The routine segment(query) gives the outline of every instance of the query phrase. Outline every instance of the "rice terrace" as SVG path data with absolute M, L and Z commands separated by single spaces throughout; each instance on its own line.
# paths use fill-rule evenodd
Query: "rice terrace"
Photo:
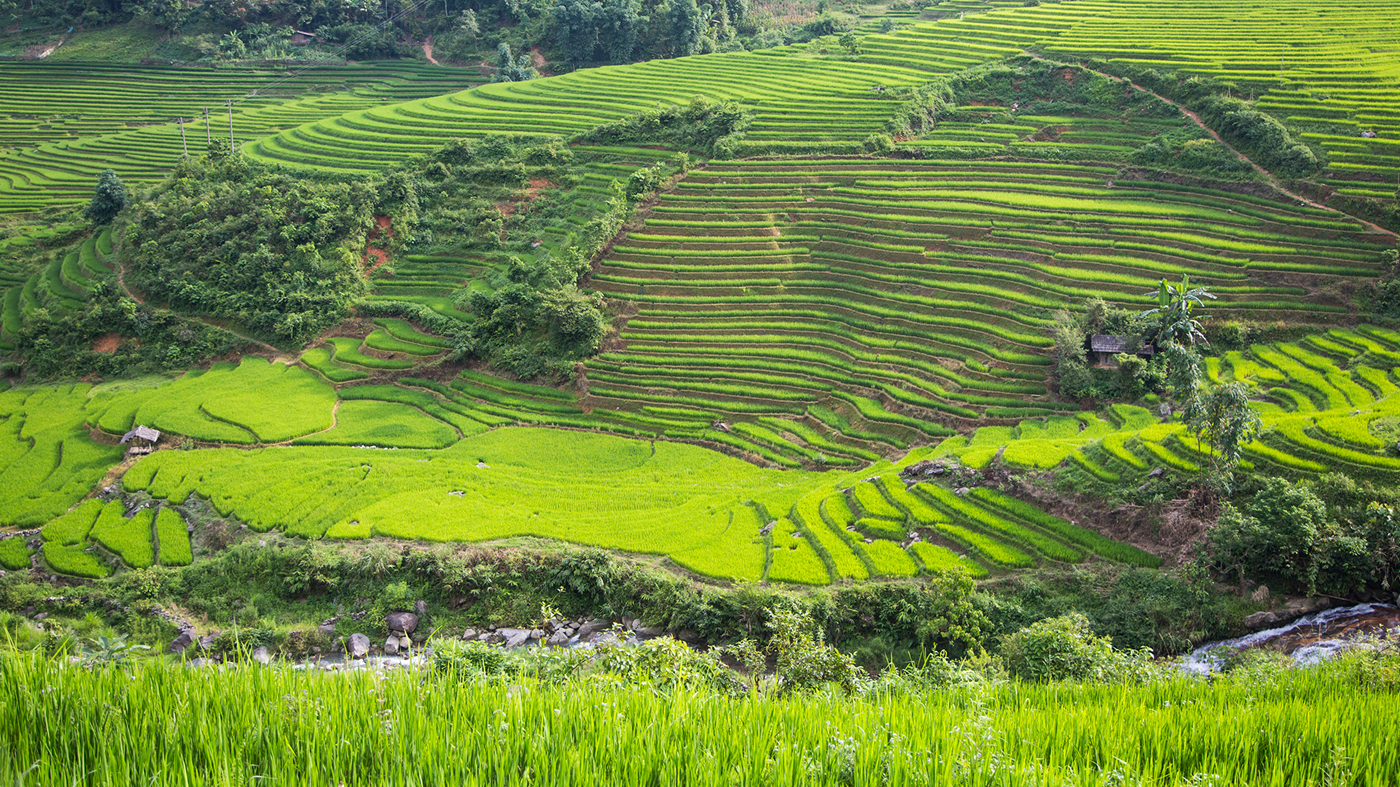
M 1400 785 L 1400 97 L 1400 2 L 1343 0 L 461 0 L 361 2 L 0 1 L 0 781 L 22 785 L 1250 785 Z

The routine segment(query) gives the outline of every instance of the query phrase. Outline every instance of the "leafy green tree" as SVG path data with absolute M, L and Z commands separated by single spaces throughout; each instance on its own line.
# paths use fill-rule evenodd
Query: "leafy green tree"
M 1250 406 L 1247 389 L 1243 383 L 1230 381 L 1193 398 L 1191 410 L 1185 417 L 1186 425 L 1196 436 L 1198 446 L 1204 442 L 1210 449 L 1209 461 L 1201 464 L 1201 483 L 1222 495 L 1229 495 L 1233 486 L 1233 474 L 1242 459 L 1243 449 L 1258 436 L 1262 423 L 1258 416 Z
M 521 53 L 517 58 L 512 59 L 511 47 L 503 41 L 498 48 L 497 62 L 498 70 L 492 78 L 492 82 L 507 82 L 526 81 L 538 77 L 538 72 L 532 65 L 530 56 L 528 52 Z
M 365 286 L 360 263 L 378 195 L 372 184 L 296 177 L 265 169 L 236 154 L 218 159 L 183 159 L 169 180 L 155 191 L 150 200 L 137 205 L 128 237 L 127 263 L 129 279 L 153 297 L 183 311 L 233 320 L 264 336 L 298 346 L 342 317 L 350 301 L 362 294 Z
M 1209 536 L 1209 562 L 1216 570 L 1237 575 L 1241 581 L 1247 577 L 1261 577 L 1283 584 L 1291 589 L 1315 590 L 1323 552 L 1319 547 L 1321 538 L 1329 528 L 1329 516 L 1323 501 L 1308 489 L 1279 478 L 1268 478 L 1244 512 L 1228 504 Z
M 183 0 L 140 0 L 134 10 L 136 18 L 149 22 L 170 30 L 176 30 L 183 24 L 189 13 L 187 5 Z
M 1210 459 L 1200 467 L 1200 487 L 1227 496 L 1233 488 L 1233 473 L 1241 461 L 1243 448 L 1257 437 L 1262 423 L 1249 404 L 1247 387 L 1235 381 L 1208 390 L 1203 381 L 1202 363 L 1195 345 L 1208 343 L 1196 314 L 1208 299 L 1216 298 L 1206 287 L 1191 287 L 1188 277 L 1184 274 L 1179 285 L 1171 285 L 1162 279 L 1158 291 L 1146 295 L 1157 299 L 1157 307 L 1143 313 L 1155 330 L 1158 350 L 1165 359 L 1167 387 L 1172 400 L 1179 408 L 1183 424 L 1196 436 L 1198 446 L 1204 444 L 1210 447 Z
M 599 41 L 609 62 L 616 64 L 628 63 L 633 61 L 644 21 L 637 11 L 636 0 L 604 0 L 598 35 Z
M 861 53 L 860 41 L 854 32 L 846 32 L 839 40 L 839 44 L 847 55 L 855 56 Z
M 603 9 L 600 3 L 587 0 L 560 0 L 553 10 L 556 44 L 564 61 L 575 68 L 592 61 L 599 42 L 598 24 Z
M 456 21 L 456 30 L 474 41 L 480 36 L 480 26 L 475 11 L 471 9 L 466 9 L 459 14 Z
M 84 218 L 96 225 L 104 225 L 110 223 L 127 204 L 129 200 L 126 187 L 113 170 L 109 169 L 101 173 L 95 191 L 95 195 L 84 212 Z
M 706 27 L 703 21 L 710 15 L 710 6 L 706 5 L 703 9 L 697 5 L 696 0 L 671 0 L 669 18 L 671 54 L 675 57 L 688 56 L 699 52 Z

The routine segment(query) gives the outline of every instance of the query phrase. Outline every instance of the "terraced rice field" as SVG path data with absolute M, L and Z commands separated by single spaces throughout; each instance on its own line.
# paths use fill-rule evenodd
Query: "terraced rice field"
M 1221 295 L 1216 314 L 1329 326 L 1348 310 L 1346 304 L 1325 294 L 1338 283 L 1374 278 L 1382 245 L 1336 214 L 1218 191 L 1115 179 L 1116 169 L 1097 165 L 1002 161 L 964 162 L 819 159 L 712 163 L 663 195 L 644 226 L 619 241 L 590 278 L 589 285 L 638 308 L 620 334 L 625 346 L 587 363 L 588 401 L 596 409 L 661 407 L 716 418 L 778 415 L 833 424 L 824 411 L 856 425 L 845 434 L 873 446 L 862 430 L 914 444 L 986 418 L 1011 419 L 1073 411 L 1074 406 L 1048 397 L 1045 381 L 1052 313 L 1093 296 L 1134 309 L 1159 278 L 1188 274 Z
M 769 470 L 698 446 L 596 433 L 600 430 L 648 435 L 663 414 L 581 409 L 565 392 L 468 373 L 446 385 L 420 379 L 340 388 L 336 427 L 304 436 L 296 446 L 156 452 L 125 475 L 124 486 L 178 505 L 194 493 L 253 527 L 312 537 L 485 541 L 527 535 L 659 555 L 703 576 L 818 585 L 962 567 L 975 575 L 1093 559 L 1156 566 L 1157 558 L 987 487 L 966 491 L 901 477 L 900 470 L 925 459 L 1042 469 L 1068 462 L 1099 477 L 1133 484 L 1155 466 L 1190 475 L 1206 457 L 1180 425 L 1137 406 L 1117 405 L 1104 411 L 1022 419 L 1016 426 L 991 426 L 848 471 Z M 211 422 L 263 438 L 312 429 L 331 413 L 331 386 L 297 377 L 298 370 L 252 360 L 154 387 L 21 389 L 7 393 L 6 488 L 45 491 L 9 502 L 11 522 L 39 524 L 67 511 L 118 456 L 86 436 L 84 422 L 119 433 L 152 401 L 193 402 L 160 410 L 168 428 L 212 440 Z M 1341 468 L 1358 475 L 1393 478 L 1400 468 L 1390 437 L 1400 422 L 1400 333 L 1365 325 L 1290 344 L 1264 345 L 1223 355 L 1210 365 L 1215 380 L 1248 382 L 1265 425 L 1264 437 L 1248 449 L 1249 465 L 1292 476 Z M 185 559 L 182 546 L 161 547 L 178 524 L 149 516 L 136 524 L 85 502 L 45 528 L 44 560 L 58 572 L 101 576 L 118 558 L 129 566 Z M 283 409 L 258 419 L 269 403 L 202 421 L 224 386 L 254 386 Z M 28 446 L 62 443 L 65 484 L 22 477 L 39 453 Z M 791 449 L 844 439 L 835 429 L 810 427 L 811 443 L 771 420 L 769 432 L 738 432 L 758 445 L 784 435 Z M 30 413 L 67 414 L 43 437 Z M 694 424 L 706 442 L 722 442 L 723 430 Z M 65 460 L 78 450 L 98 453 L 82 468 Z M 521 424 L 574 427 L 575 431 L 516 427 Z
M 736 100 L 753 108 L 756 115 L 740 154 L 797 152 L 843 146 L 854 153 L 867 135 L 881 131 L 895 104 L 888 95 L 871 90 L 877 86 L 914 85 L 926 80 L 926 73 L 910 65 L 877 67 L 825 59 L 798 57 L 794 49 L 784 48 L 750 53 L 720 54 L 583 70 L 562 76 L 519 83 L 494 84 L 445 96 L 369 109 L 298 127 L 248 145 L 244 152 L 257 159 L 281 165 L 350 173 L 368 173 L 413 154 L 430 151 L 453 137 L 477 137 L 492 133 L 575 134 L 655 107 L 658 102 L 685 104 L 698 94 L 712 100 Z
M 287 70 L 176 68 L 90 63 L 0 62 L 0 214 L 37 211 L 47 207 L 73 205 L 89 200 L 98 174 L 109 167 L 130 183 L 150 182 L 162 178 L 182 153 L 180 134 L 174 118 L 184 117 L 190 152 L 203 152 L 207 135 L 228 140 L 229 121 L 225 101 L 234 100 L 234 142 L 241 143 L 312 121 L 370 107 L 426 97 L 466 88 L 484 80 L 477 72 L 411 63 L 381 63 L 313 68 L 293 77 Z M 211 127 L 207 132 L 202 119 L 205 106 L 211 111 Z
M 479 541 L 531 535 L 669 557 L 679 565 L 708 577 L 824 585 L 836 579 L 903 576 L 960 565 L 979 575 L 991 568 L 1019 568 L 1045 560 L 1079 562 L 1089 551 L 1069 546 L 1065 539 L 1089 542 L 1097 535 L 1034 510 L 1038 520 L 924 483 L 908 491 L 889 462 L 858 473 L 835 474 L 765 470 L 721 454 L 687 445 L 554 430 L 509 428 L 466 439 L 443 451 L 378 451 L 362 448 L 301 448 L 160 452 L 142 461 L 124 477 L 127 490 L 145 490 L 176 505 L 195 493 L 259 530 L 278 528 L 307 537 L 362 538 L 374 535 L 432 540 Z M 871 483 L 911 534 L 903 540 L 871 537 L 860 533 L 852 522 Z M 1102 538 L 1116 550 L 1114 558 L 1155 565 L 1152 557 Z M 860 480 L 873 471 L 876 481 Z
M 302 368 L 270 363 L 258 358 L 246 358 L 239 364 L 217 364 L 208 371 L 194 371 L 172 382 L 158 377 L 93 385 L 15 388 L 0 393 L 0 526 L 37 526 L 54 519 L 89 494 L 107 471 L 121 459 L 124 451 L 115 440 L 138 423 L 199 441 L 239 444 L 280 442 L 330 428 L 337 395 Z M 89 436 L 94 428 L 109 435 L 102 443 Z
M 1400 77 L 1393 54 L 1400 45 L 1400 6 L 1390 2 L 1288 0 L 1261 4 L 1244 0 L 1211 0 L 1186 4 L 1164 0 L 1078 0 L 1031 7 L 997 9 L 968 18 L 919 23 L 890 35 L 873 35 L 862 40 L 863 62 L 953 70 L 1020 50 L 1034 49 L 1056 58 L 1102 58 L 1225 80 L 1258 99 L 1257 106 L 1290 124 L 1304 128 L 1306 138 L 1326 151 L 1330 164 L 1323 181 L 1347 195 L 1391 199 L 1400 169 Z

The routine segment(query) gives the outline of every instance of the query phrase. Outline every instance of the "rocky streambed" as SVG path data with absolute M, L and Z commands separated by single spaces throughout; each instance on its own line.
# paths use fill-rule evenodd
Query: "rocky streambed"
M 1236 638 L 1210 643 L 1183 657 L 1180 663 L 1186 671 L 1203 674 L 1217 671 L 1229 656 L 1247 650 L 1265 649 L 1287 655 L 1300 665 L 1317 663 L 1345 650 L 1361 647 L 1374 647 L 1400 639 L 1400 607 L 1391 604 L 1365 603 L 1352 606 L 1336 607 L 1301 616 L 1287 623 Z

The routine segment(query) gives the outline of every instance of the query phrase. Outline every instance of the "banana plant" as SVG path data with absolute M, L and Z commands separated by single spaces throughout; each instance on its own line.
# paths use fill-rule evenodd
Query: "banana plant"
M 1183 274 L 1180 285 L 1173 285 L 1162 279 L 1156 291 L 1145 293 L 1146 298 L 1156 297 L 1157 307 L 1143 312 L 1141 316 L 1157 323 L 1156 342 L 1159 347 L 1175 342 L 1187 347 L 1198 344 L 1208 344 L 1199 321 L 1193 315 L 1193 310 L 1204 307 L 1206 299 L 1213 300 L 1217 298 L 1204 286 L 1192 288 L 1187 275 Z

